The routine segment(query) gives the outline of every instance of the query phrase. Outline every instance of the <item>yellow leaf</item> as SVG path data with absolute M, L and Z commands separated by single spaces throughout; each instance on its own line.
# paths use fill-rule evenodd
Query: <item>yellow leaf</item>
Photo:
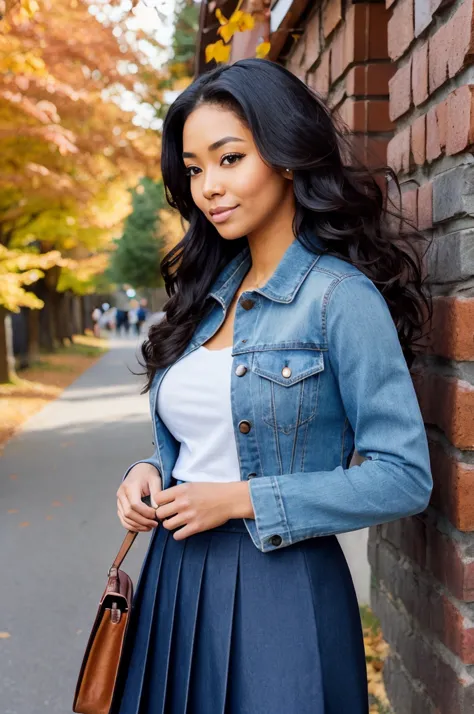
M 215 10 L 215 15 L 221 25 L 223 25 L 227 24 L 228 21 L 224 16 L 221 10 L 219 8 Z
M 18 525 L 21 527 L 26 527 L 30 525 L 30 523 L 26 521 L 24 522 L 22 522 Z
M 224 63 L 229 60 L 231 47 L 225 45 L 220 39 L 219 41 L 206 47 L 206 61 L 207 63 L 214 59 L 218 63 Z
M 271 43 L 269 42 L 262 42 L 257 46 L 256 51 L 256 58 L 263 59 L 267 56 L 271 48 Z
M 2 631 L 1 633 L 0 631 L 0 639 L 7 639 L 11 637 L 10 633 Z
M 254 17 L 249 13 L 238 10 L 233 13 L 228 22 L 224 23 L 221 22 L 221 26 L 218 30 L 218 34 L 223 38 L 224 42 L 228 43 L 236 32 L 243 32 L 254 29 L 255 23 Z

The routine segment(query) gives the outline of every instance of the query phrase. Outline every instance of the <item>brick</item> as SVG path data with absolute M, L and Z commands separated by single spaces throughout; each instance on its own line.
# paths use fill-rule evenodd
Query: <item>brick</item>
M 430 456 L 434 485 L 433 493 L 431 501 L 432 505 L 448 517 L 452 524 L 459 530 L 465 532 L 474 531 L 474 465 L 461 462 L 454 456 L 450 456 L 438 442 L 430 441 Z M 439 314 L 436 319 L 441 320 Z
M 414 31 L 415 37 L 418 37 L 430 24 L 432 20 L 432 0 L 414 0 Z
M 373 598 L 374 609 L 381 621 L 384 637 L 400 657 L 405 668 L 413 680 L 418 680 L 429 692 L 430 698 L 440 714 L 471 714 L 474 703 L 474 680 L 467 668 L 460 665 L 454 669 L 448 657 L 443 656 L 441 649 L 434 648 L 431 642 L 424 638 L 418 628 L 414 628 L 409 617 L 385 592 L 380 589 L 375 591 Z
M 421 116 L 413 121 L 411 134 L 412 148 L 412 153 L 415 164 L 420 166 L 424 164 L 426 156 L 426 116 Z
M 433 329 L 431 345 L 431 351 L 446 358 L 461 361 L 474 361 L 474 298 L 454 297 L 438 297 L 433 299 Z
M 323 7 L 323 34 L 326 39 L 334 30 L 342 20 L 342 5 L 341 0 L 326 0 L 326 1 Z
M 434 373 L 420 372 L 412 373 L 421 409 L 426 423 L 437 425 L 447 436 L 453 445 L 460 449 L 474 449 L 474 387 L 464 380 L 457 379 Z
M 395 135 L 388 144 L 387 153 L 387 159 L 389 166 L 391 166 L 396 173 L 405 173 L 409 172 L 411 164 L 410 139 L 410 127 L 406 127 L 405 129 Z
M 441 102 L 440 104 L 430 108 L 427 113 L 426 118 L 426 160 L 430 163 L 442 155 L 446 142 L 446 106 L 445 102 Z
M 406 51 L 414 38 L 413 13 L 413 0 L 398 0 L 388 24 L 388 53 L 390 58 L 395 61 L 399 59 Z
M 393 711 L 403 714 L 439 714 L 431 700 L 429 698 L 425 688 L 421 687 L 419 683 L 414 681 L 403 666 L 400 657 L 393 651 L 384 663 L 384 668 L 383 672 L 385 688 Z
M 345 26 L 335 33 L 331 46 L 330 61 L 330 84 L 333 84 L 342 75 L 346 68 L 346 55 L 345 46 L 346 28 Z
M 390 101 L 390 118 L 394 121 L 408 111 L 412 105 L 411 96 L 411 57 L 409 61 L 399 68 L 392 78 L 389 83 Z
M 418 48 L 413 52 L 412 63 L 412 92 L 414 105 L 418 106 L 428 99 L 428 43 L 425 43 Z
M 470 282 L 474 273 L 474 253 L 472 249 L 474 238 L 474 233 L 472 229 L 461 229 L 444 236 L 439 233 L 432 238 L 425 259 L 429 267 L 429 282 L 433 285 L 439 284 L 443 285 L 466 281 Z M 434 211 L 438 209 L 434 198 Z
M 367 10 L 369 22 L 368 47 L 368 51 L 367 60 L 380 59 L 389 59 L 387 48 L 388 46 L 388 23 L 391 13 L 387 11 L 383 4 L 379 3 L 368 3 L 367 5 Z
M 389 139 L 379 137 L 365 136 L 365 151 L 362 161 L 363 159 L 364 164 L 373 169 L 387 166 L 387 150 Z
M 442 85 L 448 78 L 453 78 L 463 69 L 474 62 L 474 34 L 473 29 L 472 2 L 464 2 L 448 22 L 439 29 L 430 39 L 429 52 L 429 79 L 430 93 Z
M 449 77 L 453 78 L 463 69 L 474 61 L 474 42 L 472 6 L 472 2 L 464 2 L 459 8 L 448 23 L 450 30 L 450 40 L 448 58 L 448 69 Z
M 470 165 L 462 165 L 450 170 L 442 173 L 434 177 L 433 182 L 433 223 L 439 223 L 460 216 L 474 216 L 474 198 L 472 186 L 474 179 L 474 168 Z
M 404 191 L 402 195 L 402 203 L 404 218 L 412 225 L 416 227 L 418 219 L 417 216 L 417 193 L 416 189 L 414 190 Z
M 474 141 L 474 116 L 473 107 L 474 87 L 466 85 L 455 90 L 449 94 L 446 101 L 447 105 L 447 118 L 446 155 L 453 155 L 469 148 Z
M 431 181 L 421 185 L 418 190 L 418 229 L 421 231 L 431 229 L 433 225 L 433 189 Z
M 321 56 L 320 61 L 317 66 L 308 76 L 308 85 L 314 90 L 319 93 L 322 97 L 326 98 L 328 94 L 329 90 L 330 59 L 330 51 L 325 51 Z
M 363 100 L 354 100 L 349 98 L 344 101 L 339 110 L 339 113 L 342 120 L 349 128 L 351 130 L 355 132 L 365 132 L 367 129 L 367 103 Z
M 448 25 L 444 25 L 429 39 L 429 92 L 433 93 L 436 89 L 444 84 L 448 77 L 449 45 L 451 38 L 450 31 Z
M 362 65 L 358 65 L 350 69 L 346 78 L 346 91 L 349 96 L 388 96 L 389 90 L 388 88 L 390 79 L 395 74 L 395 67 L 391 64 L 369 63 Z
M 321 52 L 320 37 L 320 22 L 319 11 L 312 16 L 307 25 L 304 33 L 306 46 L 305 59 L 305 64 L 307 71 L 312 67 L 319 57 Z
M 389 116 L 389 104 L 388 100 L 372 100 L 366 102 L 367 127 L 367 131 L 372 132 L 388 132 L 393 130 L 393 124 Z
M 416 625 L 421 631 L 435 636 L 465 664 L 474 664 L 474 606 L 464 604 L 442 591 L 428 572 L 422 572 L 410 563 L 397 551 L 382 540 L 369 550 L 371 566 L 379 584 L 396 600 L 400 601 L 409 615 L 416 619 Z
M 397 548 L 422 570 L 431 575 L 457 599 L 469 603 L 474 602 L 474 548 L 470 539 L 459 540 L 459 532 L 452 526 L 444 526 L 445 533 L 441 533 L 428 519 L 425 514 L 421 516 L 411 517 L 378 526 L 377 531 L 381 538 L 387 541 Z M 375 552 L 375 559 L 379 556 Z

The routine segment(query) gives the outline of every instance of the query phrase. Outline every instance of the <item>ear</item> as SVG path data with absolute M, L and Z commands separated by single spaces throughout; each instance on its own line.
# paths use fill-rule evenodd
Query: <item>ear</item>
M 293 180 L 293 171 L 287 168 L 282 170 L 282 176 L 287 179 L 289 180 Z

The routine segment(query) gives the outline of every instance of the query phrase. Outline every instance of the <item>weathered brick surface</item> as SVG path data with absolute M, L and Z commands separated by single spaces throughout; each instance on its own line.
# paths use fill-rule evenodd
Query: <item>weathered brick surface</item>
M 429 697 L 439 712 L 450 714 L 472 714 L 474 703 L 474 678 L 464 666 L 459 673 L 454 671 L 448 660 L 441 655 L 442 650 L 434 649 L 431 644 L 414 625 L 405 612 L 383 591 L 379 589 L 374 591 L 373 598 L 374 607 L 382 622 L 384 634 L 390 644 L 401 658 L 404 667 L 413 681 L 418 683 L 429 692 Z
M 454 598 L 470 603 L 474 601 L 474 549 L 468 536 L 460 540 L 454 540 L 456 532 L 454 527 L 450 527 L 446 533 L 442 533 L 427 519 L 413 517 L 383 525 L 378 527 L 381 536 L 401 552 L 409 557 L 415 564 L 435 577 L 439 584 L 443 585 Z
M 474 361 L 474 298 L 453 297 L 436 297 L 433 302 L 433 327 L 429 343 L 429 351 L 448 359 L 463 361 Z M 474 241 L 473 235 L 468 242 Z
M 370 563 L 379 583 L 397 601 L 401 602 L 408 615 L 414 619 L 413 625 L 427 636 L 434 635 L 466 665 L 474 664 L 474 605 L 461 602 L 444 591 L 442 586 L 434 581 L 429 572 L 423 571 L 403 557 L 391 544 L 382 540 L 375 548 L 369 547 Z
M 425 421 L 431 424 L 436 424 L 446 435 L 454 446 L 460 449 L 474 450 L 474 387 L 468 381 L 447 377 L 436 372 L 430 373 L 422 371 L 413 373 L 414 381 L 418 397 Z
M 375 587 L 372 601 L 392 650 L 383 672 L 394 714 L 474 714 L 474 369 L 474 310 L 474 78 L 474 29 L 472 0 L 387 0 L 383 3 L 344 3 L 340 0 L 323 0 L 313 5 L 303 33 L 288 61 L 292 70 L 325 96 L 332 111 L 338 112 L 355 133 L 351 143 L 362 161 L 378 166 L 387 161 L 400 177 L 404 214 L 433 240 L 424 258 L 429 287 L 435 292 L 432 332 L 421 345 L 423 369 L 415 364 L 413 377 L 424 419 L 429 425 L 429 442 L 434 488 L 428 513 L 372 528 L 369 549 Z
M 434 483 L 434 487 L 431 502 L 439 511 L 447 516 L 451 522 L 461 531 L 474 531 L 474 464 L 464 463 L 454 456 L 448 454 L 439 442 L 430 441 L 430 456 Z

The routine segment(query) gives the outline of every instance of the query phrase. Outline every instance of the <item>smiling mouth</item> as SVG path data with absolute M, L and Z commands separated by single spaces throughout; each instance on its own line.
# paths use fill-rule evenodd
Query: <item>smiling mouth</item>
M 215 223 L 221 223 L 227 220 L 235 211 L 238 207 L 238 206 L 235 207 L 222 212 L 211 214 L 211 220 Z

